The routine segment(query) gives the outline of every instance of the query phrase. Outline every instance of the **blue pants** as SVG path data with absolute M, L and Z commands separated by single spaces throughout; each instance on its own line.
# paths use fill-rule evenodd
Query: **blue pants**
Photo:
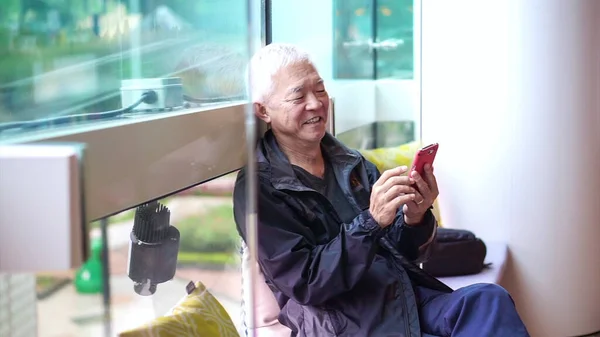
M 517 313 L 513 300 L 505 289 L 495 284 L 475 284 L 457 290 L 452 293 L 444 293 L 418 286 L 414 288 L 418 303 L 421 329 L 424 333 L 442 337 L 450 336 L 455 337 L 530 337 L 524 324 Z

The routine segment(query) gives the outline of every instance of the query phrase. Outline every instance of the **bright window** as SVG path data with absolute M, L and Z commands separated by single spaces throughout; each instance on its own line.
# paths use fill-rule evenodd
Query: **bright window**
M 56 0 L 40 1 L 6 0 L 0 13 L 0 122 L 0 141 L 27 133 L 32 136 L 51 131 L 62 132 L 68 125 L 73 133 L 79 130 L 73 126 L 87 126 L 111 121 L 128 122 L 162 114 L 172 114 L 188 109 L 209 108 L 244 98 L 244 68 L 248 58 L 247 0 L 210 0 L 196 1 L 174 0 Z M 143 96 L 145 91 L 155 91 L 151 97 Z M 145 98 L 139 105 L 135 105 L 141 98 Z
M 334 77 L 340 79 L 380 79 L 384 78 L 405 79 L 413 79 L 414 73 L 414 15 L 413 0 L 333 0 L 334 31 Z
M 271 19 L 271 13 L 261 13 L 271 2 L 236 0 L 5 0 L 0 15 L 0 144 L 31 142 L 72 142 L 85 144 L 82 162 L 86 221 L 93 224 L 94 237 L 98 235 L 98 219 L 108 217 L 108 235 L 112 322 L 115 333 L 160 315 L 183 296 L 185 283 L 191 280 L 204 282 L 221 302 L 240 329 L 241 283 L 237 264 L 236 235 L 231 216 L 231 196 L 215 196 L 208 192 L 179 193 L 219 176 L 233 172 L 246 164 L 244 111 L 246 104 L 243 78 L 251 47 L 266 43 L 265 36 L 272 36 L 274 42 L 292 42 L 309 50 L 336 101 L 336 130 L 368 134 L 377 122 L 412 123 L 419 110 L 413 103 L 418 87 L 412 76 L 416 71 L 413 42 L 412 0 L 274 2 L 272 11 L 273 29 L 266 21 Z M 175 279 L 160 285 L 155 295 L 143 299 L 134 293 L 126 268 L 127 248 L 134 208 L 151 200 L 159 200 L 172 209 L 173 224 L 183 232 Z M 9 317 L 12 333 L 16 326 L 35 329 L 15 323 L 26 315 L 49 337 L 70 332 L 78 336 L 95 335 L 104 324 L 98 322 L 105 308 L 101 294 L 85 296 L 74 289 L 75 270 L 31 275 L 0 275 L 0 292 L 15 281 L 29 288 L 36 287 L 37 298 L 28 296 L 28 303 L 37 301 L 36 311 Z M 413 138 L 413 126 L 400 133 L 400 140 L 393 138 L 394 144 Z M 376 136 L 350 137 L 361 140 L 360 148 L 375 143 Z M 384 88 L 374 79 L 395 78 Z
M 243 332 L 241 309 L 242 305 L 241 275 L 239 264 L 241 258 L 239 253 L 240 241 L 233 218 L 232 189 L 236 174 L 231 174 L 159 200 L 160 204 L 166 206 L 170 213 L 170 223 L 179 233 L 179 249 L 172 256 L 177 258 L 173 278 L 169 281 L 158 283 L 155 292 L 150 296 L 142 296 L 134 291 L 134 282 L 164 269 L 160 259 L 152 260 L 154 268 L 143 268 L 145 261 L 140 261 L 139 256 L 130 254 L 130 236 L 136 220 L 136 209 L 129 209 L 107 219 L 107 242 L 108 262 L 102 256 L 102 233 L 100 221 L 93 222 L 90 227 L 91 245 L 91 256 L 82 267 L 73 270 L 38 273 L 35 277 L 35 298 L 26 297 L 29 305 L 37 306 L 37 335 L 41 337 L 70 336 L 102 336 L 107 326 L 112 328 L 112 336 L 124 331 L 139 328 L 151 320 L 164 315 L 185 296 L 187 283 L 200 281 L 219 302 L 230 317 L 237 330 Z M 109 272 L 110 302 L 105 302 L 103 289 L 101 284 L 103 264 L 107 264 Z M 21 278 L 31 283 L 31 276 L 5 276 L 7 280 Z M 29 295 L 28 283 L 19 288 L 13 287 L 14 292 L 23 288 L 24 294 Z M 25 311 L 12 316 L 13 320 L 25 317 L 29 312 Z M 160 248 L 160 258 L 165 258 L 171 253 L 167 250 Z M 138 251 L 147 256 L 150 252 L 147 245 Z M 105 311 L 111 312 L 110 323 L 103 319 Z M 166 241 L 160 241 L 161 247 L 167 247 Z M 12 305 L 18 307 L 18 301 Z M 13 333 L 18 331 L 15 325 Z

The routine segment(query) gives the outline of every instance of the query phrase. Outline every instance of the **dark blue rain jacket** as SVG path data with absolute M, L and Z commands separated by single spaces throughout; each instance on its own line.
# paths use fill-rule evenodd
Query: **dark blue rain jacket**
M 296 176 L 290 163 L 280 149 L 273 134 L 269 130 L 259 143 L 257 150 L 258 170 L 258 262 L 281 308 L 280 322 L 290 328 L 293 336 L 390 336 L 421 337 L 417 306 L 413 286 L 418 285 L 442 291 L 452 292 L 450 288 L 418 268 L 417 264 L 426 257 L 434 237 L 437 224 L 431 211 L 427 212 L 422 223 L 417 226 L 404 226 L 402 210 L 398 212 L 395 222 L 386 229 L 381 229 L 369 213 L 370 190 L 380 175 L 375 166 L 366 160 L 356 151 L 350 150 L 327 133 L 321 143 L 324 154 L 329 160 L 339 184 L 356 214 L 354 221 L 342 223 L 336 211 L 336 206 L 320 193 L 302 184 Z M 246 172 L 243 168 L 239 173 L 234 192 L 234 213 L 239 233 L 245 240 L 246 198 Z

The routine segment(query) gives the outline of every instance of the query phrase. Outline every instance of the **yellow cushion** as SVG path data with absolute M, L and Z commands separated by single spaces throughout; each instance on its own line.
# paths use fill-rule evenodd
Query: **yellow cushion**
M 377 167 L 381 173 L 389 169 L 404 165 L 410 167 L 414 158 L 415 153 L 421 148 L 420 141 L 415 141 L 395 147 L 371 149 L 372 150 L 360 150 L 361 154 L 368 160 L 377 166 Z
M 118 337 L 231 337 L 238 337 L 239 335 L 231 319 L 226 311 L 218 301 L 206 288 L 201 282 L 197 282 L 195 290 L 190 294 L 186 296 L 166 315 L 155 319 L 149 323 L 139 328 L 120 333 Z
M 404 166 L 411 167 L 416 153 L 422 146 L 420 141 L 414 141 L 396 147 L 382 148 L 367 150 L 359 150 L 366 159 L 376 165 L 379 171 L 382 172 L 400 166 Z M 437 220 L 440 227 L 442 226 L 441 213 L 440 215 L 437 199 L 434 203 L 433 213 Z

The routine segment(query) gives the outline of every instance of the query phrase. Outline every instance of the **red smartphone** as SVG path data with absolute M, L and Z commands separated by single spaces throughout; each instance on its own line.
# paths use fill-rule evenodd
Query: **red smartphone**
M 439 147 L 438 143 L 434 143 L 423 148 L 418 151 L 415 155 L 411 169 L 409 174 L 413 171 L 417 171 L 422 177 L 424 173 L 424 168 L 425 164 L 433 165 L 433 163 Z

